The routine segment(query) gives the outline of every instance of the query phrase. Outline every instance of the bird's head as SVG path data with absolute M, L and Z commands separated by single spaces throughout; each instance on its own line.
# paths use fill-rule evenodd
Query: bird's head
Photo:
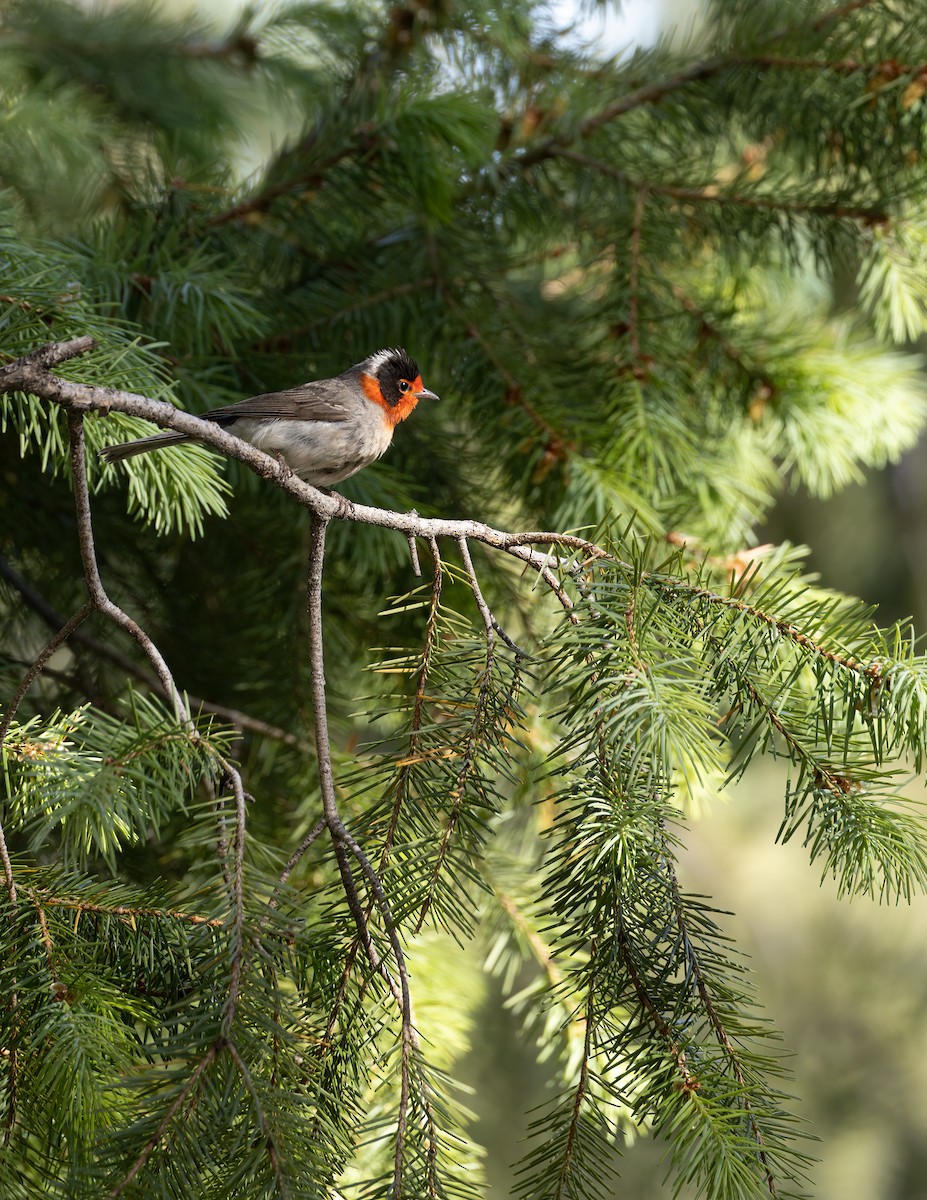
M 439 399 L 434 393 L 424 387 L 418 365 L 406 351 L 398 348 L 380 349 L 359 364 L 361 385 L 367 397 L 382 408 L 391 422 L 395 424 L 405 419 L 422 399 Z

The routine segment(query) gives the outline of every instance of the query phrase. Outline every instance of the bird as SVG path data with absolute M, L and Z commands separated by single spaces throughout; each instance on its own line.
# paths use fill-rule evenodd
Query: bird
M 412 413 L 419 401 L 440 399 L 423 385 L 418 363 L 402 348 L 385 348 L 377 351 L 337 376 L 308 382 L 283 391 L 261 394 L 206 412 L 201 416 L 284 462 L 294 474 L 315 487 L 329 487 L 344 480 L 382 456 L 391 444 L 395 427 Z M 99 455 L 109 464 L 162 448 L 197 441 L 189 435 L 172 431 L 102 448 Z

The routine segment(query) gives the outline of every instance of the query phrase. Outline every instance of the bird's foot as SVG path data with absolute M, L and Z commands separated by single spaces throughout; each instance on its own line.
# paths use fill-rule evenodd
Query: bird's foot
M 353 504 L 339 493 L 327 487 L 317 486 L 317 490 L 336 503 L 336 510 L 332 515 L 339 519 L 347 519 L 351 514 L 353 510 Z
M 281 470 L 283 478 L 288 478 L 294 475 L 294 472 L 284 457 L 282 451 L 276 449 L 271 456 L 276 459 Z

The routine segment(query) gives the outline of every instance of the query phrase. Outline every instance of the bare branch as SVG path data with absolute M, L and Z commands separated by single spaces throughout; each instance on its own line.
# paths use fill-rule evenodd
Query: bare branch
M 286 864 L 280 876 L 276 887 L 269 903 L 274 906 L 279 893 L 285 885 L 290 875 L 300 860 L 319 836 L 324 832 L 327 827 L 325 820 L 318 822 L 305 836 Z
M 310 651 L 311 699 L 314 719 L 319 778 L 325 824 L 329 830 L 347 902 L 359 936 L 372 968 L 383 977 L 394 994 L 398 996 L 398 987 L 375 947 L 350 864 L 347 831 L 340 816 L 335 792 L 328 727 L 322 629 L 321 587 L 323 570 L 325 541 L 328 519 L 314 514 L 311 525 L 307 596 L 308 636 Z
M 80 356 L 94 349 L 96 345 L 95 339 L 89 336 L 82 336 L 68 341 L 48 343 L 25 355 L 0 369 L 0 393 L 16 389 L 29 390 L 27 384 L 18 381 L 28 379 L 32 374 L 45 375 L 54 367 L 69 359 Z
M 146 632 L 106 594 L 99 572 L 94 543 L 84 453 L 83 414 L 70 410 L 67 417 L 71 444 L 71 460 L 77 515 L 78 539 L 85 578 L 93 607 L 131 635 L 148 657 L 179 720 L 190 728 L 191 724 L 190 715 L 163 657 Z

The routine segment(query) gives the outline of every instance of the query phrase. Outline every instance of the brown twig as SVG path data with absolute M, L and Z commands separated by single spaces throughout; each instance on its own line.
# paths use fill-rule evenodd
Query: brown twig
M 323 571 L 325 541 L 328 519 L 314 514 L 311 522 L 309 564 L 307 582 L 307 618 L 310 655 L 310 685 L 324 822 L 330 834 L 346 899 L 359 936 L 373 970 L 382 976 L 394 995 L 399 995 L 406 980 L 397 985 L 375 947 L 350 863 L 350 837 L 340 815 L 335 791 L 328 726 L 322 626 L 321 590 Z
M 30 889 L 30 897 L 39 895 L 41 904 L 45 907 L 60 907 L 70 909 L 80 913 L 91 913 L 97 915 L 121 917 L 132 919 L 139 918 L 170 919 L 189 924 L 220 928 L 226 924 L 222 918 L 209 918 L 196 913 L 190 913 L 177 910 L 119 905 L 105 905 L 84 900 L 53 896 L 37 889 Z
M 618 180 L 629 187 L 641 189 L 684 202 L 729 205 L 801 215 L 830 217 L 834 219 L 855 221 L 867 226 L 888 224 L 890 217 L 883 209 L 848 205 L 836 200 L 818 202 L 803 200 L 785 200 L 770 196 L 740 193 L 714 188 L 697 188 L 635 178 L 609 162 L 595 158 L 565 146 L 555 148 L 552 155 Z
M 304 837 L 298 846 L 291 855 L 279 877 L 273 893 L 268 903 L 270 907 L 275 907 L 277 898 L 287 882 L 290 875 L 301 859 L 327 827 L 325 820 L 319 820 Z
M 401 1196 L 404 1165 L 404 1147 L 410 1090 L 411 1058 L 414 1042 L 408 974 L 404 955 L 388 900 L 379 877 L 359 845 L 344 825 L 337 805 L 329 739 L 323 649 L 321 596 L 325 542 L 328 519 L 312 514 L 307 594 L 307 605 L 312 711 L 314 716 L 319 778 L 325 823 L 330 833 L 346 899 L 361 943 L 373 969 L 383 977 L 400 1004 L 402 1032 L 399 1111 L 397 1121 L 392 1195 Z M 366 877 L 381 914 L 394 957 L 398 979 L 398 985 L 376 951 L 348 857 L 350 852 Z
M 86 583 L 93 607 L 129 634 L 137 643 L 149 659 L 179 721 L 190 727 L 191 721 L 188 710 L 163 657 L 147 633 L 134 620 L 108 597 L 100 576 L 94 544 L 84 451 L 83 413 L 69 409 L 68 424 L 71 447 L 71 465 L 74 484 L 78 539 Z
M 223 1045 L 220 1039 L 212 1044 L 194 1069 L 153 1133 L 118 1184 L 107 1195 L 106 1200 L 116 1200 L 134 1180 L 145 1165 L 153 1152 L 161 1142 L 171 1122 L 189 1097 L 202 1075 L 218 1055 Z

